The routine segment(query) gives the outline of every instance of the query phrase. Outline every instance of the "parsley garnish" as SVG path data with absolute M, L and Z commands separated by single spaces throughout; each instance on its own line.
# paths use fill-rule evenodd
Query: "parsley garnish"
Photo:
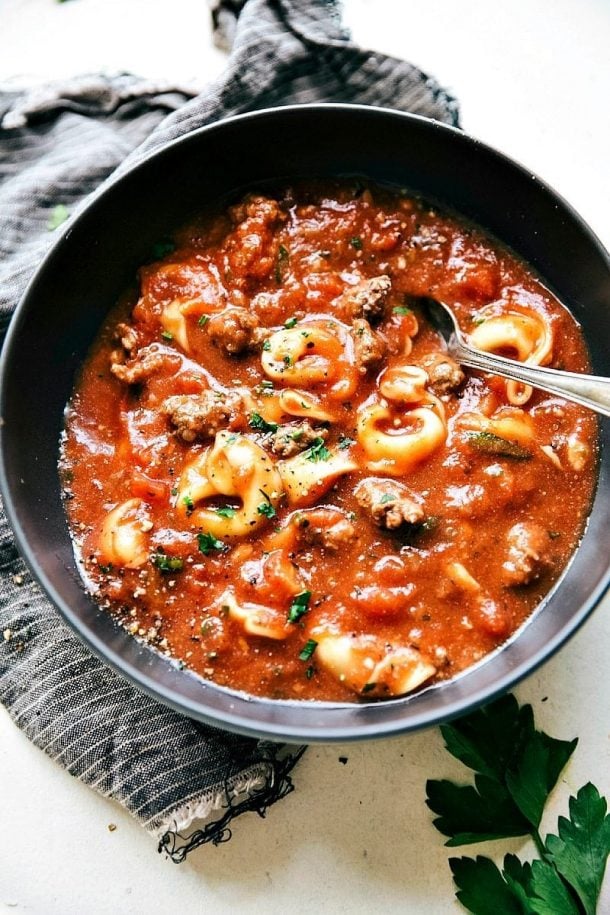
M 69 212 L 65 205 L 59 203 L 52 211 L 49 219 L 47 223 L 47 231 L 53 231 L 65 222 L 69 217 Z
M 276 432 L 279 424 L 267 422 L 260 414 L 253 412 L 249 418 L 249 423 L 250 427 L 258 431 L 269 433 Z
M 324 439 L 320 437 L 315 437 L 311 446 L 305 453 L 306 459 L 314 462 L 318 462 L 328 460 L 332 454 L 325 446 Z
M 291 317 L 284 322 L 284 326 L 286 329 L 290 329 L 295 327 L 298 321 L 299 320 L 295 317 Z
M 152 563 L 163 573 L 179 571 L 183 570 L 184 562 L 180 557 L 171 557 L 160 551 L 151 556 Z
M 276 511 L 273 505 L 270 501 L 265 501 L 258 505 L 257 509 L 257 513 L 265 517 L 270 519 L 276 517 Z
M 199 326 L 204 327 L 208 322 L 210 320 L 208 315 L 201 315 L 198 320 L 197 323 Z
M 111 563 L 106 564 L 108 565 L 98 564 L 98 566 L 99 570 L 104 574 L 108 574 L 112 572 L 113 568 L 113 564 Z
M 234 507 L 227 505 L 216 508 L 216 514 L 222 517 L 229 518 L 233 518 L 236 514 L 237 511 Z
M 338 441 L 338 448 L 341 450 L 345 450 L 356 443 L 355 440 L 345 435 L 341 434 Z
M 162 330 L 161 336 L 162 338 L 168 341 L 172 341 L 173 339 L 173 334 L 170 332 L 164 330 L 163 332 Z
M 288 616 L 288 622 L 295 623 L 308 611 L 311 595 L 311 591 L 303 591 L 296 595 L 293 600 L 289 609 Z
M 284 275 L 285 269 L 288 265 L 289 259 L 289 253 L 287 249 L 284 245 L 280 244 L 278 250 L 275 267 L 275 280 L 278 285 L 282 283 Z
M 427 805 L 439 816 L 433 823 L 448 838 L 447 845 L 453 846 L 493 839 L 530 835 L 536 844 L 539 858 L 531 863 L 523 863 L 513 854 L 506 855 L 501 869 L 487 857 L 452 858 L 449 862 L 458 891 L 457 898 L 473 915 L 501 912 L 507 915 L 594 915 L 610 850 L 610 821 L 606 801 L 592 784 L 585 785 L 569 802 L 569 818 L 559 817 L 558 835 L 549 834 L 543 842 L 539 828 L 545 804 L 578 741 L 557 740 L 535 729 L 531 706 L 520 707 L 510 694 L 487 707 L 441 729 L 448 751 L 475 772 L 474 785 L 460 786 L 448 781 L 431 780 L 427 784 Z
M 298 656 L 300 661 L 306 661 L 310 660 L 316 649 L 318 642 L 313 639 L 309 639 L 301 651 Z
M 271 344 L 269 339 L 265 339 L 262 345 L 262 350 L 267 352 L 271 350 Z
M 358 236 L 355 236 L 350 239 L 351 246 L 357 250 L 362 250 L 363 244 L 362 238 Z
M 510 458 L 517 460 L 524 460 L 532 457 L 531 452 L 526 448 L 517 442 L 506 439 L 487 431 L 481 431 L 479 432 L 469 432 L 466 437 L 466 440 L 469 445 L 477 450 L 488 454 L 492 454 Z
M 186 494 L 182 500 L 186 508 L 187 515 L 191 514 L 194 509 L 194 503 L 190 495 Z
M 228 549 L 227 545 L 223 541 L 216 538 L 211 533 L 205 532 L 207 533 L 199 533 L 197 536 L 199 550 L 205 555 L 209 555 L 212 550 L 220 551 L 224 551 Z
M 396 496 L 394 494 L 390 493 L 384 493 L 380 500 L 380 504 L 386 504 L 390 502 L 392 502 L 396 500 Z
M 411 314 L 411 309 L 405 306 L 395 306 L 392 310 L 394 314 L 402 316 L 406 315 Z
M 151 252 L 153 259 L 157 260 L 167 256 L 169 254 L 173 253 L 176 249 L 176 245 L 170 240 L 161 240 L 152 246 Z
M 308 680 L 313 678 L 315 671 L 315 669 L 313 665 L 309 665 L 306 670 L 305 673 Z

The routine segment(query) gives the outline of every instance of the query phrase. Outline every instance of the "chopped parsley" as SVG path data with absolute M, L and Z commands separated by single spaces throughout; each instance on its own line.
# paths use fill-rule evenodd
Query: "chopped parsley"
M 98 564 L 98 566 L 99 570 L 104 574 L 108 574 L 112 572 L 113 568 L 113 564 L 111 563 L 106 564 L 108 565 Z
M 275 279 L 277 284 L 280 285 L 283 281 L 285 270 L 288 265 L 289 259 L 289 253 L 287 249 L 284 245 L 280 244 L 278 250 L 275 267 Z
M 304 454 L 307 460 L 314 462 L 318 462 L 328 460 L 332 454 L 325 446 L 324 439 L 320 437 L 315 437 L 311 446 Z
M 186 494 L 182 500 L 186 508 L 187 515 L 191 514 L 194 509 L 194 503 L 190 495 Z
M 298 656 L 300 661 L 306 661 L 310 660 L 315 651 L 317 647 L 318 643 L 315 639 L 309 639 L 301 651 Z
M 208 315 L 201 315 L 198 320 L 197 323 L 200 327 L 204 327 L 208 322 L 210 320 Z
M 392 502 L 396 500 L 396 496 L 394 494 L 390 493 L 384 493 L 380 500 L 380 504 L 386 504 Z
M 224 505 L 219 507 L 215 509 L 216 514 L 222 517 L 228 518 L 232 518 L 236 515 L 237 511 L 234 507 L 228 505 Z
M 345 435 L 341 434 L 338 441 L 338 448 L 341 450 L 345 450 L 356 443 L 355 440 Z
M 350 245 L 357 250 L 362 250 L 363 246 L 363 242 L 361 236 L 355 236 L 350 239 Z
M 364 694 L 369 692 L 375 689 L 377 685 L 375 682 L 367 682 L 362 688 L 361 692 Z
M 168 341 L 172 341 L 174 338 L 172 333 L 166 330 L 162 331 L 161 336 L 162 338 Z
M 532 454 L 527 448 L 514 441 L 505 439 L 490 432 L 485 431 L 468 433 L 466 440 L 469 445 L 479 451 L 489 454 L 497 455 L 510 458 L 517 460 L 522 460 L 531 458 Z
M 295 327 L 298 321 L 298 319 L 297 318 L 293 316 L 285 321 L 283 326 L 287 329 L 291 329 Z
M 258 505 L 257 509 L 257 513 L 265 517 L 270 519 L 276 517 L 276 511 L 274 505 L 269 501 L 265 501 Z
M 53 231 L 65 222 L 69 217 L 69 212 L 65 205 L 59 203 L 52 211 L 49 219 L 47 223 L 47 231 Z
M 411 314 L 411 309 L 406 306 L 395 306 L 392 310 L 394 314 L 402 316 L 406 315 Z
M 167 239 L 159 241 L 152 246 L 151 252 L 153 260 L 159 260 L 174 252 L 176 249 L 175 243 Z
M 309 665 L 306 670 L 305 673 L 308 680 L 313 678 L 315 671 L 315 669 L 313 665 Z
M 211 533 L 205 532 L 207 533 L 199 533 L 197 536 L 199 550 L 206 556 L 210 554 L 212 550 L 220 551 L 224 551 L 228 549 L 227 545 L 223 541 L 216 538 Z
M 289 609 L 288 616 L 288 622 L 295 623 L 309 610 L 309 603 L 311 596 L 311 592 L 306 590 L 296 595 L 293 600 Z
M 290 356 L 289 355 L 285 355 L 283 358 L 284 363 L 286 366 L 290 366 L 292 362 L 292 360 Z
M 249 418 L 249 424 L 251 428 L 261 432 L 270 433 L 276 432 L 279 424 L 267 422 L 260 414 L 253 412 Z
M 271 350 L 271 344 L 269 339 L 265 339 L 262 345 L 262 350 L 267 352 Z
M 170 557 L 162 551 L 158 551 L 157 553 L 152 554 L 151 559 L 152 563 L 163 573 L 182 571 L 184 564 L 183 559 L 179 557 Z

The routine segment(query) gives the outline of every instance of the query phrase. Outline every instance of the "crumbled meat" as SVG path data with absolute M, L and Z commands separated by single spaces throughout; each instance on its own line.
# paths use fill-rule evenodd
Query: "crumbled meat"
M 508 556 L 502 567 L 504 580 L 507 585 L 514 586 L 527 585 L 536 580 L 548 569 L 551 564 L 548 554 L 550 543 L 547 531 L 535 522 L 521 522 L 514 525 L 509 531 L 507 536 L 508 548 Z
M 199 394 L 174 395 L 167 398 L 162 405 L 162 412 L 168 417 L 177 437 L 188 443 L 214 437 L 218 431 L 224 428 L 237 418 L 243 410 L 243 395 L 238 391 L 225 393 L 207 390 Z
M 431 353 L 422 360 L 422 366 L 426 371 L 429 377 L 429 386 L 438 396 L 447 394 L 457 389 L 463 382 L 465 377 L 463 372 L 459 365 L 450 357 L 446 354 L 440 353 Z
M 302 512 L 297 515 L 294 522 L 298 532 L 298 538 L 300 543 L 307 546 L 320 546 L 331 551 L 335 552 L 355 538 L 356 534 L 355 528 L 344 512 L 339 509 L 329 509 L 321 508 Z
M 285 221 L 286 215 L 282 210 L 276 200 L 260 195 L 248 195 L 243 201 L 230 209 L 230 215 L 234 224 L 239 224 L 248 219 L 256 220 L 258 223 L 272 225 L 279 221 Z
M 207 327 L 208 333 L 213 343 L 220 348 L 225 350 L 227 354 L 234 355 L 241 354 L 253 348 L 263 340 L 268 331 L 260 327 L 258 318 L 246 309 L 232 306 L 227 308 L 210 318 Z
M 130 353 L 135 349 L 138 339 L 137 333 L 134 327 L 123 322 L 116 325 L 113 337 L 116 342 L 120 343 L 124 350 Z
M 323 427 L 314 428 L 307 420 L 297 424 L 291 425 L 287 424 L 279 426 L 277 430 L 268 439 L 272 452 L 284 458 L 290 457 L 308 448 L 318 439 L 325 439 L 329 431 Z
M 144 347 L 127 363 L 123 363 L 119 354 L 114 352 L 111 357 L 111 372 L 120 380 L 128 384 L 137 384 L 146 380 L 170 363 L 175 357 L 153 346 Z
M 370 513 L 374 522 L 380 527 L 392 530 L 399 528 L 404 524 L 413 525 L 419 524 L 424 520 L 425 514 L 423 508 L 403 483 L 392 480 L 376 478 L 367 478 L 359 483 L 354 492 L 357 500 L 361 507 Z
M 338 308 L 350 318 L 365 318 L 369 320 L 377 320 L 383 317 L 386 308 L 387 298 L 391 288 L 391 281 L 389 276 L 385 275 L 375 277 L 363 280 L 345 290 L 337 301 Z
M 369 369 L 378 367 L 386 354 L 386 346 L 380 335 L 374 332 L 366 319 L 358 318 L 353 321 L 351 333 L 354 343 L 354 351 L 356 364 L 360 373 L 365 374 Z

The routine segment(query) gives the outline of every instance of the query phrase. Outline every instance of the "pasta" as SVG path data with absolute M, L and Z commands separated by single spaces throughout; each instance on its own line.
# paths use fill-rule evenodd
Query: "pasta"
M 149 553 L 147 533 L 152 527 L 146 504 L 142 499 L 132 498 L 119 505 L 107 514 L 103 522 L 99 540 L 100 555 L 104 562 L 129 569 L 139 568 L 147 562 Z

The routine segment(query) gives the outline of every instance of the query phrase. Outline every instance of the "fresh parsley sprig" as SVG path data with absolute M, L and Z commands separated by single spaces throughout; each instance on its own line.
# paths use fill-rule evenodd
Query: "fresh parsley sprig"
M 558 835 L 549 834 L 544 842 L 538 830 L 544 807 L 563 769 L 577 745 L 577 740 L 563 742 L 535 729 L 531 705 L 520 707 L 514 697 L 509 695 L 468 716 L 441 728 L 447 750 L 475 772 L 474 785 L 460 786 L 445 780 L 430 780 L 427 784 L 427 805 L 438 815 L 433 825 L 448 838 L 446 845 L 454 847 L 486 840 L 530 835 L 536 844 L 539 858 L 531 863 L 523 863 L 514 855 L 506 855 L 501 870 L 490 858 L 452 858 L 449 862 L 458 891 L 457 898 L 472 915 L 588 915 L 594 915 L 610 850 L 610 821 L 606 801 L 592 784 L 585 785 L 569 802 L 570 818 L 559 817 Z

